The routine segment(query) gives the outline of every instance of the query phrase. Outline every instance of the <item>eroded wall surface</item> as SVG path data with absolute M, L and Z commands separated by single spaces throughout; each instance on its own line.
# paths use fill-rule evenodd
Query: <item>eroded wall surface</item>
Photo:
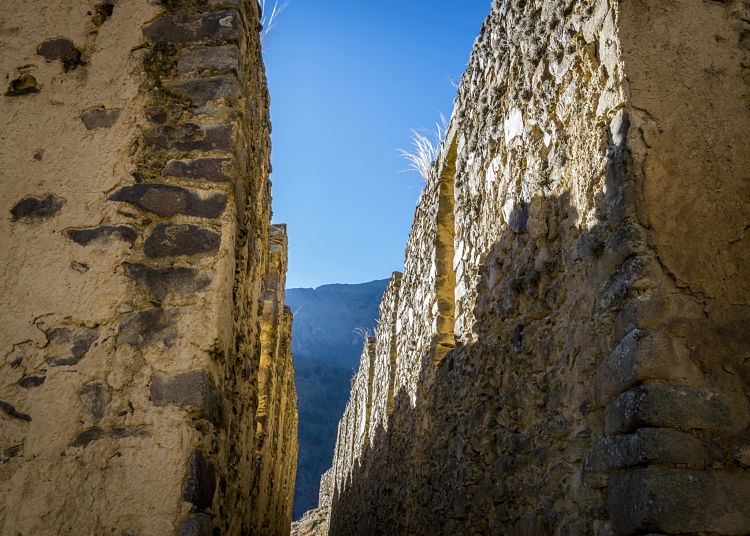
M 357 381 L 338 430 L 330 520 L 330 534 L 745 534 L 750 532 L 749 326 L 748 211 L 750 8 L 746 2 L 567 0 L 562 2 L 497 0 L 482 30 L 460 87 L 447 138 L 417 207 L 397 299 L 385 293 L 378 334 L 396 331 L 397 342 L 392 389 L 382 387 L 385 376 L 377 337 L 370 434 L 364 444 L 356 433 L 362 389 Z
M 256 469 L 255 430 L 261 348 L 259 302 L 275 246 L 269 238 L 270 198 L 268 97 L 257 29 L 259 16 L 257 3 L 237 0 L 100 2 L 72 0 L 58 3 L 28 2 L 20 9 L 3 9 L 0 31 L 4 96 L 0 97 L 2 181 L 0 240 L 6 257 L 0 268 L 3 320 L 0 324 L 0 453 L 0 533 L 4 535 L 85 534 L 160 535 L 246 534 L 255 523 L 250 498 Z M 277 376 L 284 379 L 274 390 L 286 443 L 272 456 L 293 458 L 296 447 L 293 375 L 287 353 L 280 352 Z M 272 501 L 291 503 L 287 473 L 275 477 Z M 289 528 L 289 507 L 276 508 L 274 526 Z M 280 336 L 287 350 L 290 317 L 285 314 Z

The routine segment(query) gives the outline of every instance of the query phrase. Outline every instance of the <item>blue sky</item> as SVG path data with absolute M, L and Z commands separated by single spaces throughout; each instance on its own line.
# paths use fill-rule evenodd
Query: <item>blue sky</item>
M 329 283 L 356 283 L 385 278 L 403 267 L 403 252 L 423 179 L 414 173 L 401 173 L 408 165 L 397 153 L 397 148 L 410 148 L 410 130 L 434 126 L 442 112 L 447 118 L 452 111 L 455 90 L 449 81 L 458 81 L 464 70 L 475 39 L 490 8 L 490 0 L 437 1 L 433 0 L 291 0 L 266 40 L 265 59 L 271 94 L 273 189 L 274 223 L 288 223 L 289 243 L 288 287 L 313 287 Z

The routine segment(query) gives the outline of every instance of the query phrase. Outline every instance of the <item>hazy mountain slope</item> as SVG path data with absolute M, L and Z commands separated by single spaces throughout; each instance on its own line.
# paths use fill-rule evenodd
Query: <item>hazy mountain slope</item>
M 351 378 L 358 365 L 363 342 L 361 337 L 354 332 L 356 328 L 374 328 L 382 295 L 388 282 L 388 279 L 355 285 L 333 284 L 311 289 L 286 289 L 286 301 L 294 313 L 292 342 L 299 409 L 299 453 L 293 518 L 297 520 L 306 510 L 317 507 L 319 478 L 330 465 L 336 440 L 337 425 L 348 399 Z

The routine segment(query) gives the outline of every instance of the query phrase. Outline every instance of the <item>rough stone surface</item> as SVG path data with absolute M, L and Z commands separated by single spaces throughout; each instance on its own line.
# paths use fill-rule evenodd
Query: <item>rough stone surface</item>
M 163 175 L 192 179 L 202 179 L 214 182 L 226 182 L 231 180 L 226 171 L 231 162 L 231 158 L 209 158 L 208 157 L 189 160 L 170 160 L 165 167 L 163 171 Z
M 197 370 L 171 376 L 158 374 L 153 377 L 150 388 L 151 401 L 157 406 L 174 405 L 182 406 L 190 410 L 198 412 L 201 416 L 213 422 L 218 423 L 220 419 L 220 406 L 211 380 L 205 371 Z
M 160 184 L 137 184 L 121 188 L 108 197 L 111 200 L 131 203 L 145 210 L 161 216 L 169 217 L 178 214 L 208 218 L 217 218 L 224 212 L 227 203 L 226 195 L 220 192 L 204 191 Z
M 145 239 L 144 252 L 146 256 L 154 258 L 172 256 L 190 256 L 199 254 L 216 252 L 220 247 L 221 236 L 212 230 L 190 224 L 177 224 L 164 222 L 156 225 L 154 231 Z
M 211 125 L 203 126 L 193 123 L 184 123 L 177 125 L 162 125 L 153 129 L 145 134 L 145 141 L 157 149 L 174 149 L 180 151 L 209 151 L 213 150 L 226 151 L 231 151 L 233 146 L 232 134 L 234 130 L 232 125 Z M 153 117 L 160 118 L 164 115 L 161 122 L 167 119 L 164 110 L 159 108 Z
M 71 240 L 79 245 L 86 246 L 96 242 L 106 244 L 113 240 L 118 240 L 133 244 L 136 240 L 138 236 L 137 232 L 133 227 L 122 225 L 103 225 L 98 227 L 86 228 L 71 228 L 65 230 L 65 235 Z
M 744 2 L 677 2 L 585 0 L 564 2 L 496 0 L 477 40 L 458 93 L 446 138 L 425 183 L 405 250 L 404 270 L 396 296 L 385 294 L 378 333 L 396 333 L 395 373 L 391 379 L 377 338 L 374 381 L 367 381 L 370 353 L 365 349 L 339 429 L 333 463 L 333 497 L 295 525 L 296 535 L 319 530 L 333 534 L 496 534 L 525 535 L 744 534 L 748 531 L 747 472 L 741 453 L 747 442 L 747 355 L 750 288 L 746 231 L 748 215 L 746 171 L 748 167 L 747 51 L 742 42 L 749 10 Z M 359 433 L 369 413 L 370 434 Z
M 0 148 L 0 243 L 3 249 L 0 336 L 0 535 L 99 535 L 128 536 L 203 535 L 242 536 L 256 524 L 253 495 L 272 505 L 286 505 L 292 489 L 296 449 L 293 369 L 285 354 L 272 368 L 284 381 L 285 391 L 271 393 L 284 432 L 266 461 L 256 459 L 256 411 L 258 406 L 261 320 L 258 307 L 269 265 L 271 225 L 269 98 L 261 52 L 258 3 L 232 0 L 88 1 L 45 2 L 33 0 L 2 11 L 0 64 L 5 81 L 0 98 L 0 117 L 6 119 Z M 168 161 L 204 158 L 231 159 L 233 163 L 208 170 L 212 175 L 161 176 Z M 291 512 L 282 507 L 269 509 L 262 521 L 275 528 L 261 534 L 289 534 Z M 220 98 L 201 111 L 190 102 L 227 95 L 242 105 L 230 107 Z M 255 474 L 260 465 L 271 468 L 262 481 Z M 212 499 L 210 488 L 209 466 L 216 472 Z M 190 462 L 201 451 L 206 465 Z M 189 73 L 179 74 L 180 63 L 191 65 Z M 235 49 L 237 62 L 227 67 Z
M 152 296 L 158 301 L 164 300 L 167 296 L 175 294 L 191 294 L 204 290 L 211 282 L 209 276 L 192 267 L 171 266 L 163 269 L 155 268 L 143 264 L 133 263 L 123 263 L 125 274 L 147 288 Z
M 234 45 L 228 45 L 224 46 L 204 47 L 194 47 L 183 49 L 179 52 L 177 69 L 180 74 L 185 75 L 195 73 L 199 73 L 218 74 L 230 72 L 238 72 L 240 59 L 239 49 Z
M 64 203 L 63 199 L 57 197 L 51 194 L 41 198 L 30 196 L 24 198 L 13 206 L 11 213 L 13 221 L 45 219 L 51 217 L 61 210 Z
M 96 106 L 98 107 L 89 108 L 81 114 L 81 119 L 87 130 L 91 130 L 101 128 L 110 128 L 116 122 L 120 115 L 122 110 L 118 108 L 112 109 L 108 109 L 103 106 Z

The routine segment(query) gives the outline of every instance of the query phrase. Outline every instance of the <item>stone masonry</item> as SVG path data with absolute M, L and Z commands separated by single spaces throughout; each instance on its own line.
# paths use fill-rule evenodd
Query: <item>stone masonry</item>
M 340 423 L 332 471 L 333 491 L 322 495 L 319 509 L 306 515 L 316 534 L 478 534 L 523 535 L 750 535 L 750 235 L 750 2 L 739 0 L 697 2 L 686 0 L 496 0 L 476 44 L 458 93 L 446 140 L 420 199 L 406 248 L 405 273 L 394 275 L 383 300 L 376 338 L 367 342 L 348 405 Z M 362 418 L 370 432 L 361 434 Z
M 4 95 L 0 97 L 2 182 L 0 240 L 5 257 L 0 270 L 3 319 L 0 328 L 0 534 L 10 536 L 105 534 L 123 536 L 288 534 L 297 452 L 297 409 L 289 342 L 292 317 L 283 306 L 287 232 L 283 226 L 271 226 L 269 103 L 259 37 L 259 5 L 253 0 L 75 0 L 51 3 L 32 0 L 0 14 Z

